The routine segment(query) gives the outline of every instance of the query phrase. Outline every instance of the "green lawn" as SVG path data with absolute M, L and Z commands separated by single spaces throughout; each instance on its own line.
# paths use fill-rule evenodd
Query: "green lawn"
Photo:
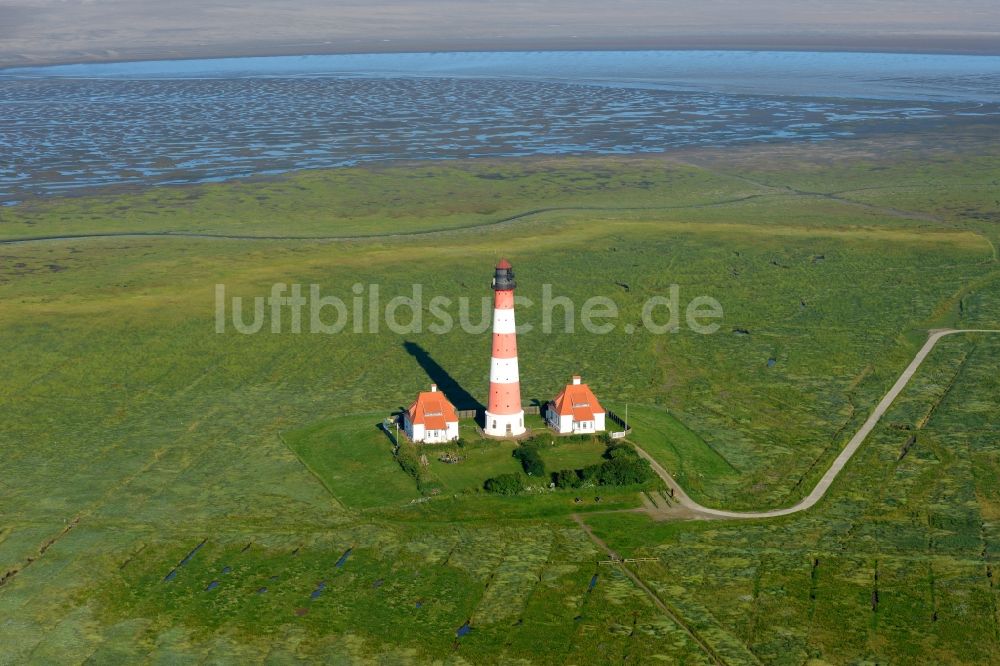
M 373 413 L 335 418 L 298 430 L 284 434 L 283 439 L 311 472 L 317 476 L 339 502 L 347 507 L 366 508 L 403 502 L 420 497 L 411 478 L 402 471 L 392 455 L 392 442 L 378 426 L 385 414 Z
M 629 438 L 657 459 L 694 498 L 712 503 L 712 496 L 719 497 L 727 488 L 739 482 L 739 472 L 721 455 L 705 443 L 700 437 L 667 411 L 642 405 L 629 405 L 628 422 L 632 428 Z
M 445 493 L 457 493 L 469 490 L 474 491 L 482 489 L 483 483 L 486 479 L 501 474 L 521 471 L 521 465 L 511 456 L 516 444 L 508 441 L 479 441 L 460 449 L 454 447 L 436 445 L 426 448 L 430 471 L 443 485 Z M 463 457 L 461 462 L 452 464 L 441 462 L 438 458 L 446 449 Z
M 543 445 L 540 449 L 540 454 L 543 460 L 547 471 L 552 472 L 567 469 L 578 469 L 602 462 L 602 457 L 607 445 L 595 438 L 587 441 L 571 441 L 553 435 L 550 440 L 555 444 L 551 446 Z
M 402 470 L 393 458 L 391 441 L 377 426 L 384 414 L 371 413 L 333 418 L 281 435 L 285 442 L 340 503 L 346 507 L 363 509 L 405 503 L 420 497 L 413 479 Z M 517 444 L 512 441 L 496 441 L 479 438 L 473 424 L 463 422 L 461 427 L 466 445 L 461 448 L 453 444 L 419 445 L 415 451 L 426 456 L 430 478 L 439 483 L 444 494 L 482 491 L 484 480 L 501 474 L 521 472 L 521 464 L 511 455 Z M 580 442 L 553 437 L 554 445 L 544 444 L 542 450 L 547 472 L 578 468 L 601 462 L 605 445 L 597 440 Z M 460 463 L 447 463 L 441 460 L 445 453 L 462 456 Z M 548 477 L 535 480 L 535 485 L 548 486 Z

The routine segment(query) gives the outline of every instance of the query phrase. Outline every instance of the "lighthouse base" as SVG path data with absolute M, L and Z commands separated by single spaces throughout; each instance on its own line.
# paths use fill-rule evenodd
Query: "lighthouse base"
M 524 434 L 526 431 L 524 424 L 524 410 L 511 414 L 493 414 L 488 411 L 485 412 L 484 434 L 489 437 L 500 438 L 517 437 Z

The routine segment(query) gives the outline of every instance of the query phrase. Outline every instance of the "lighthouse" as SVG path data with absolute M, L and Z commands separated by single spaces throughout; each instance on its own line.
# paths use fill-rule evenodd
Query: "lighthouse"
M 485 415 L 484 433 L 493 437 L 514 437 L 525 433 L 524 414 L 521 406 L 514 309 L 515 278 L 511 264 L 504 258 L 496 266 L 492 287 L 495 293 L 494 301 L 493 334 L 488 405 Z

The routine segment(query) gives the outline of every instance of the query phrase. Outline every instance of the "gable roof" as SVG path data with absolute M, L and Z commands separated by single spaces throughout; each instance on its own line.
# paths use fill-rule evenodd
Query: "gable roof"
M 571 383 L 566 386 L 552 402 L 555 410 L 561 416 L 571 415 L 574 421 L 585 421 L 594 420 L 596 414 L 605 414 L 605 411 L 587 384 L 579 383 Z
M 436 386 L 432 386 L 432 390 L 419 393 L 415 402 L 409 407 L 408 412 L 409 419 L 413 424 L 422 425 L 427 429 L 434 430 L 445 430 L 448 423 L 458 421 L 454 407 L 442 392 L 436 390 Z

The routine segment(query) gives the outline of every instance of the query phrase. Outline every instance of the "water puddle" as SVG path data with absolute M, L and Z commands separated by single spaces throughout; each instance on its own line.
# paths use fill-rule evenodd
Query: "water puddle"
M 351 554 L 353 549 L 354 548 L 348 548 L 338 560 L 335 565 L 336 568 L 341 568 L 345 563 Z
M 460 638 L 465 636 L 471 632 L 470 622 L 466 621 L 456 632 L 456 637 Z
M 325 581 L 321 581 L 318 585 L 316 589 L 311 593 L 310 598 L 313 599 L 317 599 L 322 594 L 326 587 Z
M 203 546 L 207 543 L 207 539 L 205 539 L 196 546 L 163 578 L 164 582 L 169 582 L 175 579 L 178 574 L 180 569 L 188 563 Z

